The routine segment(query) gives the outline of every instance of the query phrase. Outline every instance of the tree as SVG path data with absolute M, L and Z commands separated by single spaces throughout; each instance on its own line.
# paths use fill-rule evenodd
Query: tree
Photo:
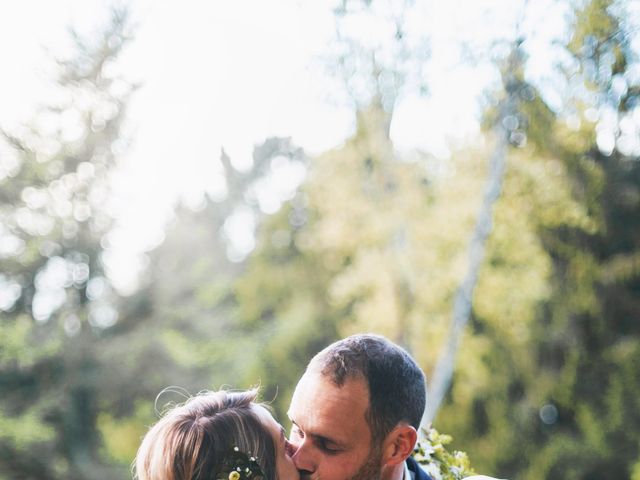
M 246 317 L 258 326 L 271 322 L 274 333 L 256 365 L 268 384 L 289 385 L 300 374 L 278 370 L 288 357 L 300 371 L 315 349 L 315 341 L 362 330 L 378 331 L 409 347 L 428 373 L 432 371 L 445 336 L 453 293 L 464 272 L 464 240 L 471 233 L 477 204 L 481 197 L 484 161 L 491 150 L 479 147 L 455 151 L 446 177 L 426 168 L 435 161 L 423 155 L 413 164 L 396 156 L 388 134 L 391 113 L 374 99 L 369 108 L 359 111 L 357 132 L 344 146 L 315 158 L 299 196 L 263 230 L 258 250 L 239 286 Z M 563 391 L 591 367 L 576 363 L 565 343 L 549 349 L 551 341 L 576 342 L 576 332 L 562 327 L 549 327 L 555 317 L 565 327 L 573 309 L 593 308 L 601 294 L 593 277 L 596 254 L 584 251 L 584 241 L 602 247 L 603 209 L 607 196 L 601 196 L 603 173 L 590 157 L 596 138 L 592 124 L 583 120 L 583 128 L 573 132 L 560 112 L 549 107 L 535 85 L 525 80 L 524 70 L 514 72 L 518 83 L 518 113 L 499 117 L 510 133 L 511 149 L 502 198 L 495 204 L 495 217 L 473 302 L 470 328 L 464 335 L 451 390 L 436 421 L 439 430 L 452 433 L 482 470 L 509 477 L 519 475 L 575 478 L 602 470 L 602 449 L 577 449 L 585 438 L 551 434 L 563 411 L 550 399 L 553 391 Z M 590 421 L 599 415 L 590 412 L 584 422 L 568 423 L 569 434 L 576 429 L 609 432 L 611 446 L 620 433 L 619 424 L 596 428 Z M 614 471 L 623 477 L 637 457 L 632 433 Z M 612 264 L 626 282 L 635 275 L 633 253 Z M 634 237 L 635 221 L 629 216 L 618 227 L 617 239 Z M 577 15 L 604 23 L 597 12 L 616 13 L 598 4 Z M 289 230 L 290 241 L 281 246 L 270 243 L 271 235 Z M 619 98 L 621 105 L 634 105 L 635 85 L 628 84 L 628 92 Z M 634 396 L 624 389 L 610 392 L 621 405 Z M 618 24 L 610 23 L 605 38 L 621 41 Z M 634 174 L 625 176 L 625 192 L 635 192 Z M 565 408 L 573 409 L 572 402 L 583 396 L 564 393 Z M 554 371 L 546 364 L 560 360 L 565 368 Z M 633 172 L 633 162 L 625 161 L 619 171 Z M 625 293 L 625 305 L 633 305 L 634 291 Z M 286 399 L 275 401 L 281 415 L 286 407 Z M 496 112 L 487 111 L 487 123 L 495 122 Z M 593 113 L 582 103 L 586 121 Z M 629 366 L 616 365 L 630 378 Z M 607 377 L 602 369 L 595 369 L 601 379 Z M 576 96 L 564 95 L 567 104 Z M 291 218 L 305 220 L 294 225 Z M 603 71 L 599 65 L 589 71 Z
M 120 137 L 129 99 L 135 88 L 117 73 L 117 58 L 131 37 L 127 10 L 114 10 L 108 25 L 95 41 L 86 40 L 73 33 L 75 51 L 70 58 L 58 61 L 58 74 L 54 102 L 41 109 L 30 124 L 10 132 L 4 129 L 0 205 L 0 236 L 3 248 L 0 258 L 2 294 L 0 335 L 0 478 L 108 478 L 111 474 L 110 461 L 101 456 L 101 437 L 97 425 L 101 402 L 101 373 L 109 367 L 100 363 L 98 351 L 108 338 L 107 332 L 118 320 L 114 302 L 117 296 L 105 274 L 102 258 L 112 221 L 108 207 L 111 171 L 127 143 Z
M 291 192 L 306 166 L 306 155 L 287 138 L 269 138 L 255 148 L 251 168 L 242 171 L 235 168 L 226 153 L 222 151 L 219 164 L 225 185 L 225 195 L 203 197 L 203 204 L 193 210 L 179 203 L 166 229 L 164 241 L 148 253 L 148 266 L 142 274 L 142 287 L 135 293 L 121 302 L 121 319 L 113 329 L 114 337 L 101 355 L 112 364 L 122 363 L 126 358 L 126 367 L 109 376 L 109 382 L 115 389 L 105 397 L 111 406 L 103 412 L 104 425 L 109 434 L 105 440 L 109 451 L 123 461 L 133 458 L 144 429 L 155 417 L 156 410 L 169 401 L 183 401 L 185 396 L 206 389 L 216 390 L 222 387 L 247 388 L 256 384 L 259 378 L 249 374 L 255 358 L 259 356 L 265 340 L 265 331 L 247 323 L 239 312 L 250 307 L 239 302 L 235 284 L 244 273 L 254 234 L 268 218 L 268 213 Z M 283 189 L 276 188 L 274 178 L 282 175 L 293 182 Z M 175 387 L 160 395 L 168 387 Z
M 504 98 L 500 100 L 494 127 L 496 140 L 489 164 L 489 170 L 487 174 L 487 183 L 469 246 L 469 263 L 466 275 L 457 290 L 453 303 L 453 312 L 448 337 L 440 352 L 429 391 L 429 401 L 422 422 L 423 431 L 428 430 L 449 388 L 454 371 L 456 355 L 460 345 L 463 333 L 471 315 L 473 295 L 485 253 L 487 240 L 492 229 L 492 209 L 500 196 L 507 162 L 507 149 L 510 144 L 518 145 L 522 140 L 522 133 L 517 131 L 519 99 L 523 88 L 523 53 L 521 49 L 522 39 L 517 39 L 512 46 L 510 54 L 503 71 Z
M 634 51 L 632 40 L 636 28 L 624 2 L 594 1 L 579 4 L 575 11 L 572 36 L 567 46 L 574 70 L 567 83 L 575 89 L 566 108 L 577 115 L 581 124 L 577 131 L 558 140 L 571 173 L 575 196 L 590 207 L 598 229 L 551 229 L 540 233 L 554 261 L 553 294 L 539 326 L 540 342 L 537 349 L 541 374 L 555 379 L 541 413 L 544 425 L 539 434 L 545 446 L 533 460 L 528 477 L 588 478 L 600 476 L 628 477 L 640 455 L 638 403 L 640 347 L 640 331 L 636 320 L 640 311 L 638 252 L 640 170 L 638 166 L 639 147 L 630 139 L 634 134 L 628 130 L 630 115 L 637 114 L 640 83 L 630 72 L 638 66 L 638 52 Z M 599 119 L 591 122 L 595 111 Z
M 507 197 L 496 212 L 496 229 L 489 242 L 500 248 L 489 254 L 487 265 L 515 266 L 503 253 L 523 241 L 505 242 L 501 232 L 526 219 L 527 229 L 520 230 L 539 251 L 527 259 L 530 273 L 538 272 L 537 280 L 510 282 L 512 295 L 502 299 L 485 288 L 498 281 L 485 266 L 475 298 L 471 334 L 488 342 L 472 377 L 464 372 L 472 358 L 459 362 L 452 393 L 438 419 L 438 428 L 454 434 L 483 471 L 496 471 L 500 476 L 530 478 L 624 478 L 630 475 L 638 456 L 635 422 L 638 385 L 637 372 L 637 330 L 633 321 L 637 312 L 637 271 L 635 263 L 638 206 L 625 195 L 638 189 L 637 162 L 622 126 L 637 104 L 637 81 L 626 72 L 638 61 L 630 42 L 630 25 L 625 23 L 624 2 L 592 2 L 577 4 L 562 72 L 567 72 L 561 109 L 551 110 L 531 84 L 534 101 L 523 103 L 522 118 L 528 146 L 522 151 L 533 154 L 524 164 L 509 166 L 534 173 L 537 165 L 551 164 L 543 177 L 539 169 L 526 189 L 520 189 L 518 215 L 500 216 L 507 211 Z M 513 298 L 543 287 L 525 310 L 513 309 Z M 505 197 L 517 184 L 507 174 Z M 500 312 L 504 303 L 510 302 L 511 315 L 505 317 Z M 561 74 L 554 86 L 560 90 L 563 84 Z M 554 202 L 540 202 L 557 196 Z M 561 183 L 550 182 L 555 176 Z

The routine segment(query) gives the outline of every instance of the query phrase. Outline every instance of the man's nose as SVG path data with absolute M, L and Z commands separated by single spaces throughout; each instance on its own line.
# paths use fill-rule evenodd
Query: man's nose
M 316 470 L 316 462 L 313 455 L 313 450 L 310 444 L 304 439 L 292 445 L 295 450 L 291 457 L 297 469 L 300 471 L 301 475 L 310 474 Z

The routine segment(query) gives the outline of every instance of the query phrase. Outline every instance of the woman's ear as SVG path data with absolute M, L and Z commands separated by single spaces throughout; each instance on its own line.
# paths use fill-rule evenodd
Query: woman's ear
M 382 464 L 386 466 L 392 466 L 397 465 L 405 461 L 411 454 L 415 446 L 417 439 L 417 433 L 415 428 L 406 424 L 400 424 L 393 429 L 387 436 L 383 444 L 383 451 Z

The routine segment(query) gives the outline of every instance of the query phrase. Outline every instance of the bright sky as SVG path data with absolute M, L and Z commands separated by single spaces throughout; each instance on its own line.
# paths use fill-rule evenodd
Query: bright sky
M 196 204 L 204 191 L 217 191 L 220 187 L 218 159 L 222 145 L 236 165 L 247 165 L 254 145 L 273 135 L 288 136 L 312 155 L 337 146 L 353 132 L 353 114 L 336 91 L 336 83 L 324 73 L 321 58 L 333 38 L 334 28 L 328 2 L 308 0 L 238 0 L 223 2 L 187 0 L 139 0 L 130 2 L 139 25 L 136 37 L 122 61 L 127 78 L 144 82 L 136 95 L 128 120 L 134 143 L 120 167 L 116 186 L 119 229 L 114 238 L 114 280 L 125 290 L 132 285 L 137 271 L 136 255 L 157 242 L 177 197 Z M 399 150 L 420 148 L 446 158 L 449 143 L 472 136 L 478 131 L 478 101 L 482 93 L 497 77 L 488 62 L 491 42 L 496 39 L 512 39 L 524 2 L 517 0 L 432 0 L 423 2 L 418 20 L 430 38 L 432 52 L 427 69 L 430 94 L 426 99 L 408 95 L 397 107 L 391 134 Z M 0 3 L 0 126 L 9 128 L 28 120 L 35 104 L 46 100 L 47 68 L 46 48 L 59 55 L 67 51 L 66 28 L 72 25 L 82 33 L 90 33 L 103 20 L 108 2 L 97 0 L 23 0 Z M 522 30 L 531 38 L 530 70 L 543 79 L 552 66 L 546 55 L 550 40 L 563 29 L 562 8 L 553 0 L 529 2 Z M 462 43 L 472 43 L 477 60 L 473 66 L 460 61 Z

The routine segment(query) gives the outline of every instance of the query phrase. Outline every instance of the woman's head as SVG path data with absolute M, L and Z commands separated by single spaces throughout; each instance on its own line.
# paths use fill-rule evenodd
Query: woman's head
M 168 411 L 161 420 L 150 429 L 143 440 L 136 458 L 136 477 L 141 480 L 212 480 L 220 477 L 235 461 L 234 448 L 250 457 L 254 457 L 263 477 L 254 475 L 250 478 L 269 480 L 281 479 L 286 480 L 299 478 L 297 472 L 286 452 L 285 440 L 281 436 L 281 428 L 262 405 L 254 403 L 257 390 L 242 392 L 230 392 L 222 391 L 198 394 L 183 404 Z

